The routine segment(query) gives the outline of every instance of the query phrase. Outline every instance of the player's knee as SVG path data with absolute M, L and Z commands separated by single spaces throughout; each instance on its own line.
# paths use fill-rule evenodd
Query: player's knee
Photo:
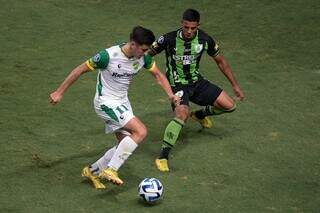
M 177 117 L 180 121 L 181 120 L 185 122 L 188 118 L 189 115 L 186 113 L 184 114 L 182 114 L 176 115 L 176 119 Z
M 147 135 L 147 128 L 143 125 L 140 127 L 139 128 L 136 133 L 138 138 L 139 138 L 141 142 Z
M 176 111 L 175 116 L 175 117 L 185 122 L 188 118 L 189 116 L 189 110 L 187 109 L 183 109 Z

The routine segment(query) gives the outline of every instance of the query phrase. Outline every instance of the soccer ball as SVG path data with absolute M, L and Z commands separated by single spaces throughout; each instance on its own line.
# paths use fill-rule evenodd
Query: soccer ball
M 140 197 L 142 197 L 144 201 L 149 202 L 147 203 L 152 203 L 160 199 L 162 195 L 163 191 L 163 187 L 161 183 L 158 179 L 154 178 L 145 178 L 144 181 L 143 179 L 139 185 L 139 189 L 138 187 Z

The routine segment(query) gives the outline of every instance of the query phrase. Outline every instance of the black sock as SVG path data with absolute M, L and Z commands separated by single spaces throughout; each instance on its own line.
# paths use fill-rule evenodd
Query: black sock
M 168 161 L 170 151 L 171 149 L 171 147 L 163 147 L 161 150 L 159 159 L 167 159 Z
M 206 113 L 205 110 L 201 109 L 202 110 L 198 110 L 195 112 L 195 116 L 199 119 L 204 119 L 206 117 Z

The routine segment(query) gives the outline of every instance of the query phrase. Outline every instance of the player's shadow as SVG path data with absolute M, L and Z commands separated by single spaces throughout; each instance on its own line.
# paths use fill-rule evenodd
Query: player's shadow
M 180 151 L 190 146 L 194 146 L 200 141 L 203 143 L 211 144 L 218 140 L 225 138 L 232 137 L 234 134 L 234 132 L 228 129 L 219 126 L 215 126 L 211 129 L 203 129 L 199 123 L 189 118 L 182 130 L 179 137 L 174 150 Z M 171 120 L 174 116 L 173 112 L 169 110 L 158 110 L 160 111 L 145 112 L 140 116 L 143 121 L 146 125 L 148 129 L 148 135 L 143 146 L 143 152 L 153 156 L 153 158 L 158 155 L 161 147 L 164 132 L 166 127 Z M 210 138 L 210 140 L 201 140 L 203 138 Z M 153 118 L 151 119 L 143 119 L 145 118 Z M 222 124 L 224 119 L 221 119 Z
M 103 150 L 92 150 L 94 151 L 87 152 L 83 152 L 59 158 L 60 159 L 51 159 L 48 157 L 42 154 L 38 153 L 30 153 L 30 156 L 32 164 L 16 170 L 17 171 L 1 174 L 1 176 L 13 176 L 27 173 L 28 172 L 34 172 L 34 170 L 39 169 L 41 170 L 44 169 L 48 170 L 60 165 L 60 164 L 64 164 L 69 161 L 73 161 L 77 159 L 84 158 L 90 158 L 95 156 L 99 156 L 99 154 L 103 153 Z

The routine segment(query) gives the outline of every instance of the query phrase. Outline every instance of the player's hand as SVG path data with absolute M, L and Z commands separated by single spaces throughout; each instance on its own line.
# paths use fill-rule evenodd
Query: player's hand
M 233 90 L 238 100 L 243 101 L 244 97 L 244 94 L 239 85 L 235 85 L 237 86 L 233 86 Z
M 54 105 L 60 102 L 63 96 L 59 92 L 55 91 L 56 92 L 51 93 L 49 99 L 50 103 Z
M 171 95 L 169 98 L 172 103 L 176 106 L 180 105 L 181 98 L 179 96 L 175 95 Z

